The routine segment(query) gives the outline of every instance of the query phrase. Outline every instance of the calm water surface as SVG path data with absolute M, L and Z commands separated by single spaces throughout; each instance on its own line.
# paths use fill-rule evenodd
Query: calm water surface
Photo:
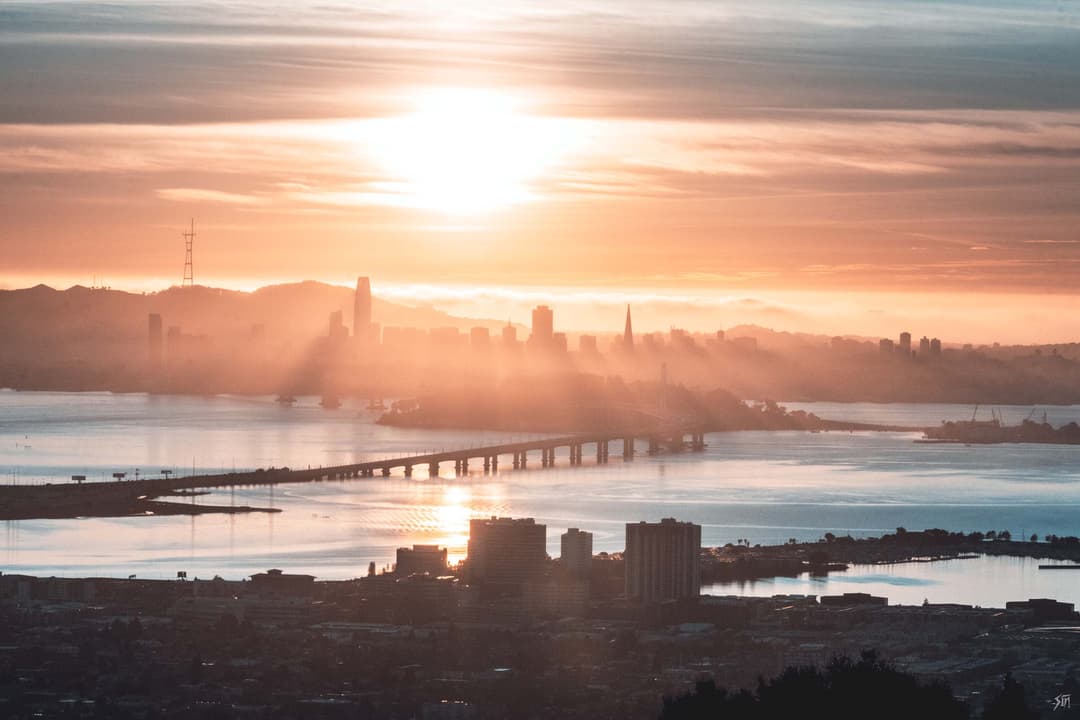
M 974 447 L 914 444 L 917 434 L 744 432 L 709 435 L 707 452 L 621 461 L 617 445 L 607 466 L 572 467 L 563 456 L 555 469 L 511 470 L 505 461 L 497 475 L 475 470 L 466 478 L 397 477 L 218 491 L 196 502 L 277 507 L 281 514 L 7 522 L 0 545 L 0 571 L 38 574 L 173 577 L 181 569 L 193 576 L 238 578 L 271 567 L 310 572 L 324 579 L 355 577 L 371 562 L 392 563 L 395 547 L 420 542 L 447 544 L 454 559 L 464 556 L 469 517 L 492 515 L 532 516 L 548 525 L 549 553 L 558 555 L 558 535 L 571 525 L 593 531 L 596 551 L 621 551 L 625 522 L 671 516 L 703 524 L 703 544 L 716 545 L 747 537 L 754 544 L 817 539 L 827 532 L 868 537 L 902 526 L 912 529 L 1009 530 L 1015 535 L 1080 534 L 1080 446 L 1003 445 Z M 488 432 L 405 430 L 374 425 L 372 412 L 350 406 L 328 412 L 306 397 L 294 408 L 280 408 L 269 398 L 0 392 L 0 483 L 60 482 L 77 473 L 100 479 L 114 472 L 211 471 L 232 468 L 330 465 L 436 449 L 486 444 L 525 436 Z M 887 595 L 895 602 L 950 601 L 989 605 L 1039 594 L 1080 602 L 1080 572 L 1038 572 L 1033 561 L 985 558 L 976 561 L 861 568 L 823 580 L 785 579 L 714 589 L 721 593 L 834 592 L 857 590 Z M 788 403 L 826 417 L 888 423 L 933 424 L 943 419 L 971 417 L 971 406 Z M 1046 408 L 1051 423 L 1080 419 L 1080 407 Z M 1004 407 L 1005 419 L 1020 421 L 1032 408 Z

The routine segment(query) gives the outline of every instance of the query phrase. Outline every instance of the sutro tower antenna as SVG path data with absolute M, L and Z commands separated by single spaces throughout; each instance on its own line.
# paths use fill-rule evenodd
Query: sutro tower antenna
M 193 244 L 195 236 L 194 221 L 192 217 L 191 221 L 190 230 L 183 233 L 185 244 L 185 257 L 184 274 L 182 283 L 182 287 L 193 287 L 194 283 L 193 264 Z

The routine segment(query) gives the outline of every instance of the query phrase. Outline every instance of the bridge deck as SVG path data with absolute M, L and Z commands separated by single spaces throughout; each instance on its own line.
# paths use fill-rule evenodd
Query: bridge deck
M 377 472 L 387 476 L 392 469 L 405 468 L 407 475 L 413 466 L 435 467 L 448 462 L 460 463 L 459 470 L 470 460 L 481 459 L 493 467 L 499 456 L 512 455 L 524 461 L 529 451 L 547 451 L 542 460 L 543 465 L 553 464 L 555 448 L 571 447 L 571 463 L 582 462 L 582 445 L 596 444 L 598 462 L 607 462 L 607 443 L 624 441 L 624 450 L 632 451 L 634 439 L 645 437 L 649 440 L 650 453 L 661 447 L 680 449 L 684 446 L 683 434 L 693 433 L 691 447 L 699 450 L 704 447 L 703 430 L 691 429 L 664 433 L 653 431 L 589 433 L 553 437 L 381 459 L 335 466 L 303 469 L 275 469 L 124 481 L 15 486 L 0 486 L 0 517 L 7 512 L 24 512 L 26 508 L 48 504 L 66 506 L 89 502 L 111 502 L 142 498 L 160 497 L 176 491 L 209 488 L 284 484 L 348 479 L 373 476 Z

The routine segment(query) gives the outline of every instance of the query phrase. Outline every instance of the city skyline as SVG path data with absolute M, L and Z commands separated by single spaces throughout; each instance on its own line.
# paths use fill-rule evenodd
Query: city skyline
M 432 23 L 429 9 L 396 4 L 378 11 L 291 4 L 288 24 L 270 7 L 220 1 L 197 7 L 120 4 L 107 13 L 90 3 L 10 4 L 0 48 L 10 67 L 35 64 L 35 84 L 4 74 L 5 107 L 0 114 L 5 261 L 0 287 L 90 284 L 95 275 L 114 287 L 146 291 L 181 280 L 181 231 L 196 217 L 199 281 L 232 289 L 306 278 L 351 283 L 349 267 L 361 267 L 400 296 L 484 305 L 489 295 L 571 293 L 592 314 L 596 294 L 639 306 L 647 327 L 646 295 L 690 318 L 702 306 L 738 306 L 754 322 L 768 312 L 793 331 L 817 322 L 830 333 L 861 332 L 873 313 L 907 314 L 897 323 L 914 325 L 947 309 L 933 335 L 1033 342 L 1031 318 L 1045 316 L 1045 304 L 1074 302 L 1080 262 L 1075 193 L 1079 175 L 1077 20 L 1072 6 L 1043 2 L 1015 6 L 988 0 L 933 9 L 917 3 L 889 11 L 859 0 L 808 5 L 686 2 L 657 18 L 645 5 L 596 1 L 587 13 L 558 3 L 541 15 L 519 2 L 493 11 L 466 5 Z M 1080 335 L 1076 320 L 1051 317 L 1039 325 L 1048 342 Z

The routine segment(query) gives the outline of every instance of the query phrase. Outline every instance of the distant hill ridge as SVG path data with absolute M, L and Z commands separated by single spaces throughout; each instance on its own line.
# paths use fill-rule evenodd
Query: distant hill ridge
M 253 325 L 264 325 L 268 334 L 325 335 L 329 313 L 340 310 L 346 325 L 352 325 L 353 289 L 315 281 L 300 282 L 266 286 L 250 292 L 199 286 L 184 288 L 176 286 L 154 293 L 137 293 L 108 289 L 93 289 L 78 284 L 62 291 L 42 284 L 30 288 L 0 291 L 0 336 L 10 339 L 27 339 L 58 336 L 76 339 L 130 339 L 146 335 L 148 313 L 161 313 L 165 327 L 180 326 L 185 333 L 213 335 L 249 332 Z M 374 297 L 372 318 L 383 326 L 454 327 L 461 329 L 482 326 L 493 329 L 503 326 L 503 321 L 457 317 L 427 306 L 410 306 L 391 302 Z

